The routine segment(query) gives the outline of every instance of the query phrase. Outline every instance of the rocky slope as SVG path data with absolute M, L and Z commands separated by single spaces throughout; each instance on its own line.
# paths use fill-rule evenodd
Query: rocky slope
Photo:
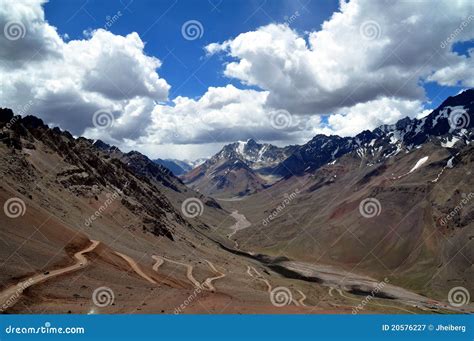
M 474 158 L 473 135 L 473 90 L 468 90 L 457 96 L 448 99 L 437 109 L 421 120 L 404 119 L 396 124 L 360 134 L 354 138 L 346 138 L 317 136 L 283 162 L 289 166 L 290 161 L 295 171 L 285 179 L 264 191 L 237 201 L 222 202 L 229 209 L 238 209 L 251 223 L 253 227 L 235 233 L 233 238 L 241 247 L 272 256 L 303 260 L 309 263 L 332 264 L 353 271 L 381 278 L 387 276 L 391 282 L 429 296 L 440 298 L 446 297 L 451 287 L 460 286 L 474 292 L 474 247 L 474 184 L 472 176 Z M 463 119 L 450 122 L 454 114 Z M 342 154 L 331 156 L 335 149 Z
M 423 120 L 406 120 L 349 138 L 317 136 L 302 147 L 274 148 L 249 141 L 228 146 L 202 169 L 215 184 L 224 183 L 221 193 L 228 195 L 250 193 L 239 200 L 215 200 L 188 188 L 168 170 L 138 152 L 125 153 L 100 141 L 76 138 L 57 128 L 50 128 L 32 115 L 22 118 L 5 109 L 0 110 L 0 197 L 4 210 L 0 217 L 0 287 L 0 299 L 14 295 L 15 305 L 0 306 L 5 312 L 66 313 L 173 313 L 179 308 L 180 312 L 251 313 L 265 312 L 350 313 L 372 287 L 385 280 L 388 284 L 381 295 L 366 307 L 366 312 L 453 312 L 453 307 L 446 303 L 450 288 L 461 286 L 473 293 L 474 233 L 473 193 L 472 90 L 449 99 Z M 294 296 L 289 304 L 276 310 L 271 300 L 271 289 L 283 286 Z M 113 291 L 116 301 L 106 307 L 95 304 L 92 298 L 96 289 L 104 287 Z M 280 169 L 285 162 L 294 169 L 271 186 L 265 178 Z M 454 114 L 468 119 L 451 121 Z
M 0 215 L 0 309 L 2 313 L 155 313 L 318 313 L 349 313 L 352 308 L 346 298 L 325 299 L 328 289 L 282 277 L 259 262 L 226 249 L 233 244 L 226 238 L 236 220 L 215 201 L 189 189 L 168 171 L 137 152 L 125 153 L 102 142 L 73 137 L 67 132 L 46 126 L 41 120 L 31 116 L 22 118 L 3 108 L 0 112 L 0 173 L 2 177 L 0 195 L 3 211 Z M 305 305 L 291 303 L 276 311 L 268 290 L 280 286 L 291 287 L 296 295 L 303 290 L 307 293 Z M 373 311 L 384 310 L 374 306 Z
M 232 218 L 218 203 L 189 189 L 166 169 L 157 165 L 139 152 L 125 153 L 100 141 L 93 141 L 83 138 L 75 138 L 67 132 L 49 128 L 38 118 L 31 116 L 24 117 L 14 116 L 10 109 L 0 109 L 0 172 L 2 179 L 0 194 L 3 210 L 0 216 L 0 260 L 0 289 L 7 289 L 21 281 L 27 281 L 30 276 L 36 278 L 33 288 L 13 290 L 19 302 L 12 306 L 2 300 L 1 310 L 21 312 L 68 312 L 89 313 L 101 309 L 91 299 L 94 289 L 105 286 L 113 290 L 117 304 L 106 308 L 110 312 L 135 312 L 140 311 L 172 313 L 193 291 L 180 264 L 169 263 L 159 272 L 153 270 L 154 255 L 182 262 L 194 266 L 195 276 L 201 280 L 213 276 L 213 271 L 201 259 L 206 259 L 221 268 L 225 263 L 232 268 L 241 266 L 233 255 L 223 250 L 205 234 L 215 234 L 218 238 L 218 229 L 232 224 Z M 91 264 L 83 268 L 71 265 L 76 253 L 89 247 L 93 239 L 100 243 L 86 255 Z M 228 304 L 227 296 L 204 293 L 202 298 L 209 301 L 210 310 L 215 303 L 224 306 Z M 48 280 L 36 280 L 41 272 L 46 275 L 59 274 Z M 228 282 L 231 287 L 243 286 L 236 277 Z M 148 302 L 151 307 L 145 307 L 143 302 Z M 137 289 L 129 294 L 131 287 Z

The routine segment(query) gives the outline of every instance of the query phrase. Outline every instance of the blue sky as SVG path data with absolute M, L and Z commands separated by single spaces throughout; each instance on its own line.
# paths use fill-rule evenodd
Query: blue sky
M 158 57 L 163 63 L 160 74 L 172 85 L 170 97 L 181 95 L 191 97 L 202 96 L 209 86 L 224 86 L 229 83 L 244 87 L 240 82 L 223 76 L 222 59 L 215 56 L 207 57 L 204 48 L 207 44 L 224 41 L 241 33 L 246 32 L 271 23 L 282 23 L 296 17 L 291 23 L 292 28 L 302 33 L 320 29 L 321 24 L 331 16 L 338 8 L 338 1 L 292 0 L 252 0 L 248 1 L 236 0 L 120 0 L 114 1 L 86 0 L 52 0 L 45 5 L 46 20 L 58 28 L 59 34 L 68 34 L 70 39 L 82 39 L 84 30 L 92 30 L 103 27 L 107 21 L 107 17 L 113 17 L 119 10 L 123 15 L 108 29 L 115 34 L 124 35 L 136 31 L 146 43 L 145 53 Z M 427 83 L 423 85 L 427 92 L 427 107 L 435 109 L 446 97 L 458 93 L 463 87 L 443 87 L 433 83 Z M 188 20 L 199 20 L 205 29 L 202 38 L 192 41 L 184 40 L 181 34 L 181 25 Z M 459 44 L 458 52 L 463 53 L 474 46 L 472 42 Z
M 20 37 L 0 36 L 0 70 L 4 83 L 0 101 L 20 113 L 40 116 L 47 123 L 93 139 L 102 139 L 126 151 L 136 149 L 152 157 L 190 159 L 210 156 L 227 143 L 250 138 L 279 145 L 303 143 L 319 133 L 347 136 L 385 124 L 394 123 L 405 116 L 422 117 L 448 97 L 474 85 L 473 49 L 474 45 L 474 2 L 466 0 L 453 3 L 448 1 L 386 2 L 373 0 L 327 1 L 305 0 L 109 0 L 40 0 L 22 1 L 0 0 L 0 22 L 4 33 L 11 23 L 20 27 Z M 203 27 L 197 39 L 185 39 L 182 29 L 191 20 Z M 107 124 L 104 128 L 96 118 L 102 116 Z
M 207 58 L 204 48 L 209 43 L 224 41 L 239 34 L 273 22 L 283 22 L 297 12 L 299 16 L 292 24 L 293 28 L 301 32 L 318 29 L 323 21 L 329 17 L 338 7 L 337 1 L 280 0 L 253 0 L 249 1 L 229 0 L 165 0 L 155 1 L 129 0 L 111 1 L 89 0 L 72 0 L 68 1 L 52 0 L 45 5 L 46 20 L 58 28 L 59 34 L 68 34 L 71 39 L 82 39 L 84 30 L 96 29 L 105 26 L 107 16 L 114 16 L 119 10 L 124 15 L 108 29 L 117 35 L 125 35 L 135 30 L 146 43 L 145 53 L 158 57 L 163 63 L 160 75 L 168 81 L 172 87 L 170 97 L 181 95 L 192 97 L 200 96 L 206 91 L 208 86 L 224 86 L 229 83 L 241 84 L 222 75 L 222 58 L 215 56 Z M 188 20 L 199 20 L 205 29 L 202 38 L 192 41 L 184 40 L 181 34 L 181 25 Z

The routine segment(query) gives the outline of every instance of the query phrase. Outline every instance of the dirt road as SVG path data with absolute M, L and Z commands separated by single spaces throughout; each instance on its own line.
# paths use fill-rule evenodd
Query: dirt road
M 200 283 L 194 278 L 193 273 L 193 266 L 189 264 L 183 263 L 166 258 L 162 256 L 153 255 L 152 258 L 156 260 L 157 262 L 153 267 L 154 271 L 158 271 L 159 266 L 160 266 L 166 261 L 186 267 L 187 271 L 186 270 L 186 275 L 189 281 L 197 288 L 203 289 Z
M 125 260 L 136 273 L 141 277 L 153 284 L 158 284 L 154 279 L 150 277 L 145 273 L 143 271 L 135 261 L 130 257 L 126 255 L 119 252 L 115 251 L 115 255 L 116 254 Z
M 269 281 L 252 266 L 247 266 L 247 273 L 252 277 L 265 283 L 267 287 L 267 291 L 271 296 L 272 294 L 272 286 Z M 290 298 L 293 304 L 297 305 L 295 306 L 305 305 L 304 303 L 300 303 L 307 297 L 300 291 L 299 291 L 303 297 L 299 300 L 301 301 L 297 301 L 291 296 Z M 252 270 L 255 274 L 255 276 L 251 274 Z
M 26 280 L 4 290 L 0 294 L 0 310 L 3 311 L 13 306 L 19 299 L 24 290 L 32 286 L 50 279 L 54 277 L 69 273 L 83 268 L 90 263 L 84 255 L 85 254 L 91 252 L 99 245 L 100 241 L 91 240 L 91 245 L 73 255 L 76 260 L 75 264 L 59 269 L 45 272 L 37 274 Z
M 203 283 L 199 283 L 193 275 L 193 265 L 172 260 L 162 256 L 153 255 L 152 258 L 157 261 L 153 266 L 153 271 L 158 271 L 159 267 L 166 261 L 186 267 L 187 271 L 186 270 L 186 275 L 189 281 L 197 288 L 212 291 L 216 291 L 215 287 L 213 286 L 212 282 L 218 279 L 225 277 L 226 275 L 218 270 L 213 263 L 207 260 L 203 260 L 206 262 L 213 272 L 217 274 L 217 276 L 207 278 Z
M 213 263 L 207 260 L 205 260 L 213 272 L 214 272 L 219 275 L 214 277 L 210 277 L 205 280 L 202 284 L 202 287 L 206 287 L 211 291 L 216 291 L 215 287 L 212 284 L 213 281 L 217 280 L 226 276 L 227 275 L 223 273 L 216 269 L 216 268 Z

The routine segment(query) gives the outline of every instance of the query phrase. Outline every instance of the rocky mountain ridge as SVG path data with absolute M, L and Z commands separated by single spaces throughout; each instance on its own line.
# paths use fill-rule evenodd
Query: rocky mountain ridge
M 279 148 L 270 144 L 259 144 L 253 140 L 229 144 L 202 165 L 182 176 L 183 182 L 205 194 L 240 196 L 256 192 L 271 185 L 277 180 L 312 173 L 324 165 L 335 161 L 342 156 L 351 153 L 357 156 L 367 164 L 374 164 L 403 152 L 407 152 L 429 141 L 448 147 L 458 143 L 468 144 L 472 141 L 474 122 L 474 89 L 470 89 L 447 99 L 427 116 L 420 119 L 406 117 L 391 125 L 383 125 L 371 131 L 366 130 L 353 137 L 330 136 L 319 134 L 303 145 Z M 243 177 L 251 179 L 244 187 L 233 184 L 232 174 L 240 172 L 240 176 L 233 176 L 241 182 Z

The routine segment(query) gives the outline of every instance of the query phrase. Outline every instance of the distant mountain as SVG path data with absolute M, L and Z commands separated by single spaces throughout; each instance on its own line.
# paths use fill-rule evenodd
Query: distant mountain
M 407 117 L 392 125 L 383 125 L 372 131 L 364 131 L 353 137 L 317 135 L 304 145 L 280 148 L 269 144 L 260 144 L 253 140 L 241 141 L 224 146 L 222 150 L 200 166 L 185 174 L 182 178 L 185 183 L 205 194 L 230 196 L 251 194 L 268 186 L 280 179 L 311 173 L 346 154 L 352 153 L 367 164 L 375 163 L 380 161 L 414 149 L 431 140 L 447 146 L 454 143 L 468 143 L 472 138 L 472 128 L 474 124 L 474 88 L 447 99 L 429 115 L 421 119 L 411 119 Z
M 440 106 L 427 116 L 421 119 L 411 119 L 407 117 L 392 125 L 384 125 L 372 131 L 365 130 L 354 137 L 345 137 L 318 135 L 305 144 L 296 148 L 291 155 L 278 166 L 274 173 L 282 177 L 289 177 L 295 175 L 301 175 L 307 172 L 313 172 L 322 166 L 348 153 L 354 153 L 370 162 L 378 162 L 384 158 L 392 157 L 403 151 L 409 151 L 435 138 L 441 143 L 453 143 L 453 141 L 469 141 L 472 137 L 472 128 L 474 124 L 474 89 L 469 89 L 456 96 L 450 97 L 443 102 Z
M 194 161 L 183 160 L 171 159 L 156 159 L 152 161 L 155 163 L 167 168 L 176 176 L 180 176 L 191 170 L 199 165 L 203 163 L 208 159 L 198 159 Z
M 280 148 L 270 144 L 260 144 L 252 139 L 245 141 L 240 141 L 224 146 L 222 150 L 204 163 L 182 176 L 183 181 L 191 187 L 204 193 L 217 195 L 234 196 L 240 196 L 253 193 L 267 186 L 275 180 L 272 176 L 273 169 L 292 153 L 294 146 Z
M 200 158 L 193 161 L 189 161 L 187 160 L 183 161 L 184 162 L 190 166 L 191 168 L 192 169 L 204 163 L 207 159 L 208 158 Z
M 170 170 L 175 176 L 179 176 L 185 173 L 190 170 L 191 170 L 191 166 L 188 164 L 182 161 L 167 159 L 154 159 L 153 162 L 166 168 Z

